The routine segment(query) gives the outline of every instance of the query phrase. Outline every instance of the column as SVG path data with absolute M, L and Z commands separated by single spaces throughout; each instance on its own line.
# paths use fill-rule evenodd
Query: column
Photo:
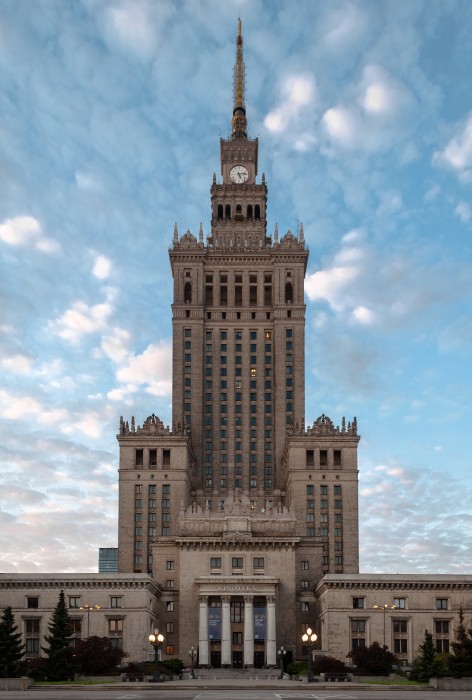
M 268 666 L 277 666 L 276 643 L 275 597 L 271 596 L 266 596 L 267 614 L 267 629 L 266 652 L 266 662 Z
M 199 666 L 209 666 L 209 651 L 208 628 L 208 596 L 200 596 L 199 625 Z
M 232 666 L 231 649 L 231 637 L 230 614 L 230 596 L 222 596 L 222 628 L 221 651 L 221 664 Z
M 243 665 L 252 667 L 254 664 L 254 626 L 253 603 L 253 596 L 244 596 L 244 642 Z

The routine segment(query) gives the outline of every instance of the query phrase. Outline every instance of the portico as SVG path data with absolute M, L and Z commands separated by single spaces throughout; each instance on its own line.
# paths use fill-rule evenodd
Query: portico
M 276 591 L 279 579 L 258 577 L 221 578 L 217 581 L 209 577 L 202 577 L 194 580 L 199 590 L 199 665 L 204 666 L 276 666 Z

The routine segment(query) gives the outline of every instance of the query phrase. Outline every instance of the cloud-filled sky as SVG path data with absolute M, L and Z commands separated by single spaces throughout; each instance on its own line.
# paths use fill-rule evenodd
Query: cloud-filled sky
M 362 439 L 359 447 L 361 572 L 470 573 L 472 534 L 471 406 L 472 296 L 472 3 L 468 0 L 227 0 L 0 0 L 0 570 L 7 572 L 96 571 L 99 547 L 117 545 L 117 434 L 120 415 L 140 422 L 152 412 L 171 422 L 171 274 L 167 254 L 174 228 L 209 234 L 211 181 L 219 169 L 219 137 L 229 135 L 235 34 L 238 14 L 243 18 L 249 131 L 260 139 L 259 164 L 269 186 L 269 235 L 277 222 L 280 235 L 302 223 L 310 253 L 306 282 L 307 324 L 307 423 L 326 413 L 337 424 L 356 415 Z

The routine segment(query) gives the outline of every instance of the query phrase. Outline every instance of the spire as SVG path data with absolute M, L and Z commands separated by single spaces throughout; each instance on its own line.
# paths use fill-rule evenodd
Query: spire
M 243 58 L 243 48 L 242 25 L 240 17 L 238 20 L 238 32 L 236 40 L 236 60 L 234 70 L 233 99 L 232 137 L 233 138 L 247 138 L 247 126 L 245 102 L 245 66 Z

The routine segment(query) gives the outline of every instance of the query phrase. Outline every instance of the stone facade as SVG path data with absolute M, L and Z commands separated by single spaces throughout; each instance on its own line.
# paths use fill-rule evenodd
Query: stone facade
M 127 661 L 139 662 L 152 658 L 153 651 L 146 639 L 158 621 L 157 603 L 160 593 L 159 586 L 148 574 L 0 574 L 0 608 L 11 607 L 26 650 L 26 657 L 31 658 L 44 655 L 41 650 L 46 644 L 44 638 L 48 631 L 52 613 L 58 602 L 60 590 L 63 590 L 72 624 L 71 634 L 74 639 L 84 639 L 90 636 L 110 637 L 115 645 L 125 650 L 128 655 Z
M 438 653 L 452 651 L 450 645 L 459 622 L 459 608 L 463 609 L 466 624 L 470 626 L 472 611 L 472 575 L 454 576 L 450 575 L 410 574 L 359 574 L 355 576 L 328 574 L 317 584 L 315 591 L 317 614 L 318 650 L 344 660 L 351 649 L 357 646 L 368 646 L 375 641 L 382 645 L 386 644 L 400 660 L 409 663 L 418 655 L 419 646 L 423 643 L 425 630 L 431 631 Z

